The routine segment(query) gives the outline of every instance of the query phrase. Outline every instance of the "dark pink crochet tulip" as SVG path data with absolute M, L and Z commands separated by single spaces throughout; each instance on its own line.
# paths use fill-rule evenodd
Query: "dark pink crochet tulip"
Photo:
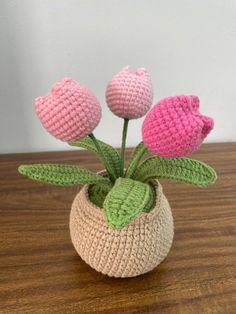
M 196 96 L 186 96 L 182 95 L 182 96 L 169 97 L 161 100 L 150 110 L 145 119 L 142 126 L 142 135 L 144 143 L 150 151 L 163 157 L 167 157 L 171 158 L 189 155 L 199 147 L 205 138 L 213 128 L 214 122 L 212 118 L 202 115 L 199 111 L 199 98 Z
M 48 131 L 50 133 L 57 138 L 63 141 L 71 141 L 83 138 L 92 132 L 99 122 L 101 117 L 101 107 L 97 99 L 88 88 L 69 78 L 66 78 L 54 84 L 50 93 L 45 96 L 35 98 L 35 106 L 36 112 L 43 125 Z

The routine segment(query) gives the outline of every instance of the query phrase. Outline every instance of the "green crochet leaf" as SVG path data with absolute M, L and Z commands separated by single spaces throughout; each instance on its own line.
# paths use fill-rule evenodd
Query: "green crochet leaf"
M 149 212 L 154 208 L 156 201 L 156 194 L 155 189 L 151 184 L 150 187 L 150 191 L 149 195 L 148 202 L 145 206 L 143 210 L 143 212 L 149 213 L 147 212 Z
M 118 153 L 115 148 L 114 148 L 108 144 L 102 141 L 98 140 L 98 142 L 102 149 L 104 154 L 107 161 L 114 170 L 115 174 L 117 178 L 120 176 L 120 158 Z M 72 142 L 69 142 L 69 145 L 84 148 L 97 154 L 102 162 L 102 158 L 96 148 L 91 138 L 88 137 L 84 138 L 84 139 Z
M 169 179 L 173 179 L 187 183 L 193 184 L 202 187 L 207 186 L 215 182 L 217 178 L 217 175 L 214 169 L 202 162 L 195 160 L 187 158 L 174 158 L 172 159 L 155 156 L 147 159 L 139 166 L 134 175 L 134 179 L 144 182 L 148 182 L 152 179 L 158 178 Z
M 144 154 L 145 154 L 149 151 L 148 150 L 142 141 L 136 147 L 133 152 L 131 156 L 129 164 L 126 172 L 125 177 L 132 178 L 134 173 L 136 169 L 139 164 L 140 161 Z
M 99 182 L 108 182 L 110 181 L 106 178 L 87 170 L 74 165 L 54 164 L 34 164 L 32 165 L 21 165 L 18 170 L 22 174 L 26 175 L 30 178 L 36 180 L 46 183 L 57 185 L 67 185 L 88 184 L 93 184 Z
M 119 177 L 116 181 L 113 187 L 107 195 L 103 204 L 103 206 L 107 222 L 111 226 L 115 228 L 122 228 L 130 224 L 143 210 L 149 201 L 150 193 L 150 185 L 137 181 L 127 178 L 123 178 Z
M 90 201 L 97 206 L 101 208 L 103 207 L 103 203 L 109 191 L 112 189 L 113 185 L 111 182 L 100 182 L 96 184 L 90 186 L 88 192 Z

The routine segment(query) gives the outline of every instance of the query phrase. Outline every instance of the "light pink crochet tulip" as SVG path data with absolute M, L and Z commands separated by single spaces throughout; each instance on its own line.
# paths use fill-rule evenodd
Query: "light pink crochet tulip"
M 142 68 L 138 69 L 133 73 L 128 65 L 119 72 L 119 73 L 115 75 L 109 83 L 106 90 L 106 100 L 109 107 L 112 112 L 116 115 L 122 118 L 132 119 L 136 119 L 141 117 L 145 115 L 151 106 L 153 94 L 152 89 L 151 80 L 149 75 L 146 69 Z
M 45 96 L 35 98 L 35 104 L 36 112 L 43 125 L 48 131 L 50 133 L 57 138 L 63 141 L 71 141 L 83 138 L 92 132 L 98 124 L 101 118 L 101 107 L 97 99 L 88 88 L 69 78 L 64 78 L 59 82 L 55 83 L 52 88 L 51 93 Z
M 212 118 L 202 115 L 199 111 L 199 98 L 196 96 L 182 96 L 169 97 L 161 100 L 150 110 L 145 119 L 142 126 L 142 133 L 144 144 L 153 152 L 163 157 L 178 157 L 190 154 L 198 148 L 208 134 L 213 129 L 214 123 Z

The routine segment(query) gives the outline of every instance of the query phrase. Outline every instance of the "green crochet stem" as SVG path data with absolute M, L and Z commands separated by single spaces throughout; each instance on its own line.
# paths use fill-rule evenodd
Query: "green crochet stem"
M 122 136 L 122 140 L 121 155 L 120 169 L 121 177 L 124 177 L 124 170 L 125 158 L 125 154 L 126 142 L 127 134 L 129 119 L 125 118 L 124 120 Z
M 102 141 L 97 139 L 97 141 L 105 156 L 106 160 L 106 162 L 110 164 L 110 165 L 114 171 L 116 178 L 120 177 L 120 157 L 116 149 L 114 148 L 110 145 Z M 98 156 L 103 164 L 103 160 L 101 155 L 98 151 L 91 138 L 87 136 L 87 137 L 82 139 L 71 142 L 68 142 L 69 145 L 77 147 L 81 147 L 93 152 Z
M 130 161 L 125 174 L 125 177 L 130 178 L 132 178 L 140 162 L 140 161 L 144 155 L 145 154 L 149 151 L 148 150 L 142 141 L 136 147 L 134 150 L 130 159 Z
M 106 158 L 96 138 L 93 133 L 92 133 L 88 135 L 94 143 L 94 144 L 102 159 L 105 167 L 107 171 L 109 177 L 112 182 L 115 182 L 116 178 L 116 176 L 115 176 L 113 168 L 110 166 L 109 162 L 107 162 Z

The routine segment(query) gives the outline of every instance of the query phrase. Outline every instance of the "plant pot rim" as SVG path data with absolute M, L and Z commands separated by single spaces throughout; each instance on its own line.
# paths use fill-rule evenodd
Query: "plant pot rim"
M 159 213 L 160 207 L 161 198 L 163 193 L 162 187 L 159 181 L 157 180 L 153 180 L 152 182 L 155 189 L 156 194 L 155 205 L 151 211 L 147 213 L 146 212 L 142 212 L 129 226 L 135 224 L 140 223 L 140 221 L 147 219 L 155 219 Z M 90 184 L 85 184 L 75 198 L 80 197 L 82 197 L 84 202 L 88 202 L 90 211 L 86 214 L 91 217 L 91 219 L 97 220 L 104 221 L 105 217 L 104 216 L 104 210 L 96 205 L 90 201 L 89 196 L 89 190 Z M 98 174 L 103 174 L 105 173 L 104 169 L 103 171 L 98 172 Z M 125 227 L 121 229 L 128 228 L 126 227 Z

